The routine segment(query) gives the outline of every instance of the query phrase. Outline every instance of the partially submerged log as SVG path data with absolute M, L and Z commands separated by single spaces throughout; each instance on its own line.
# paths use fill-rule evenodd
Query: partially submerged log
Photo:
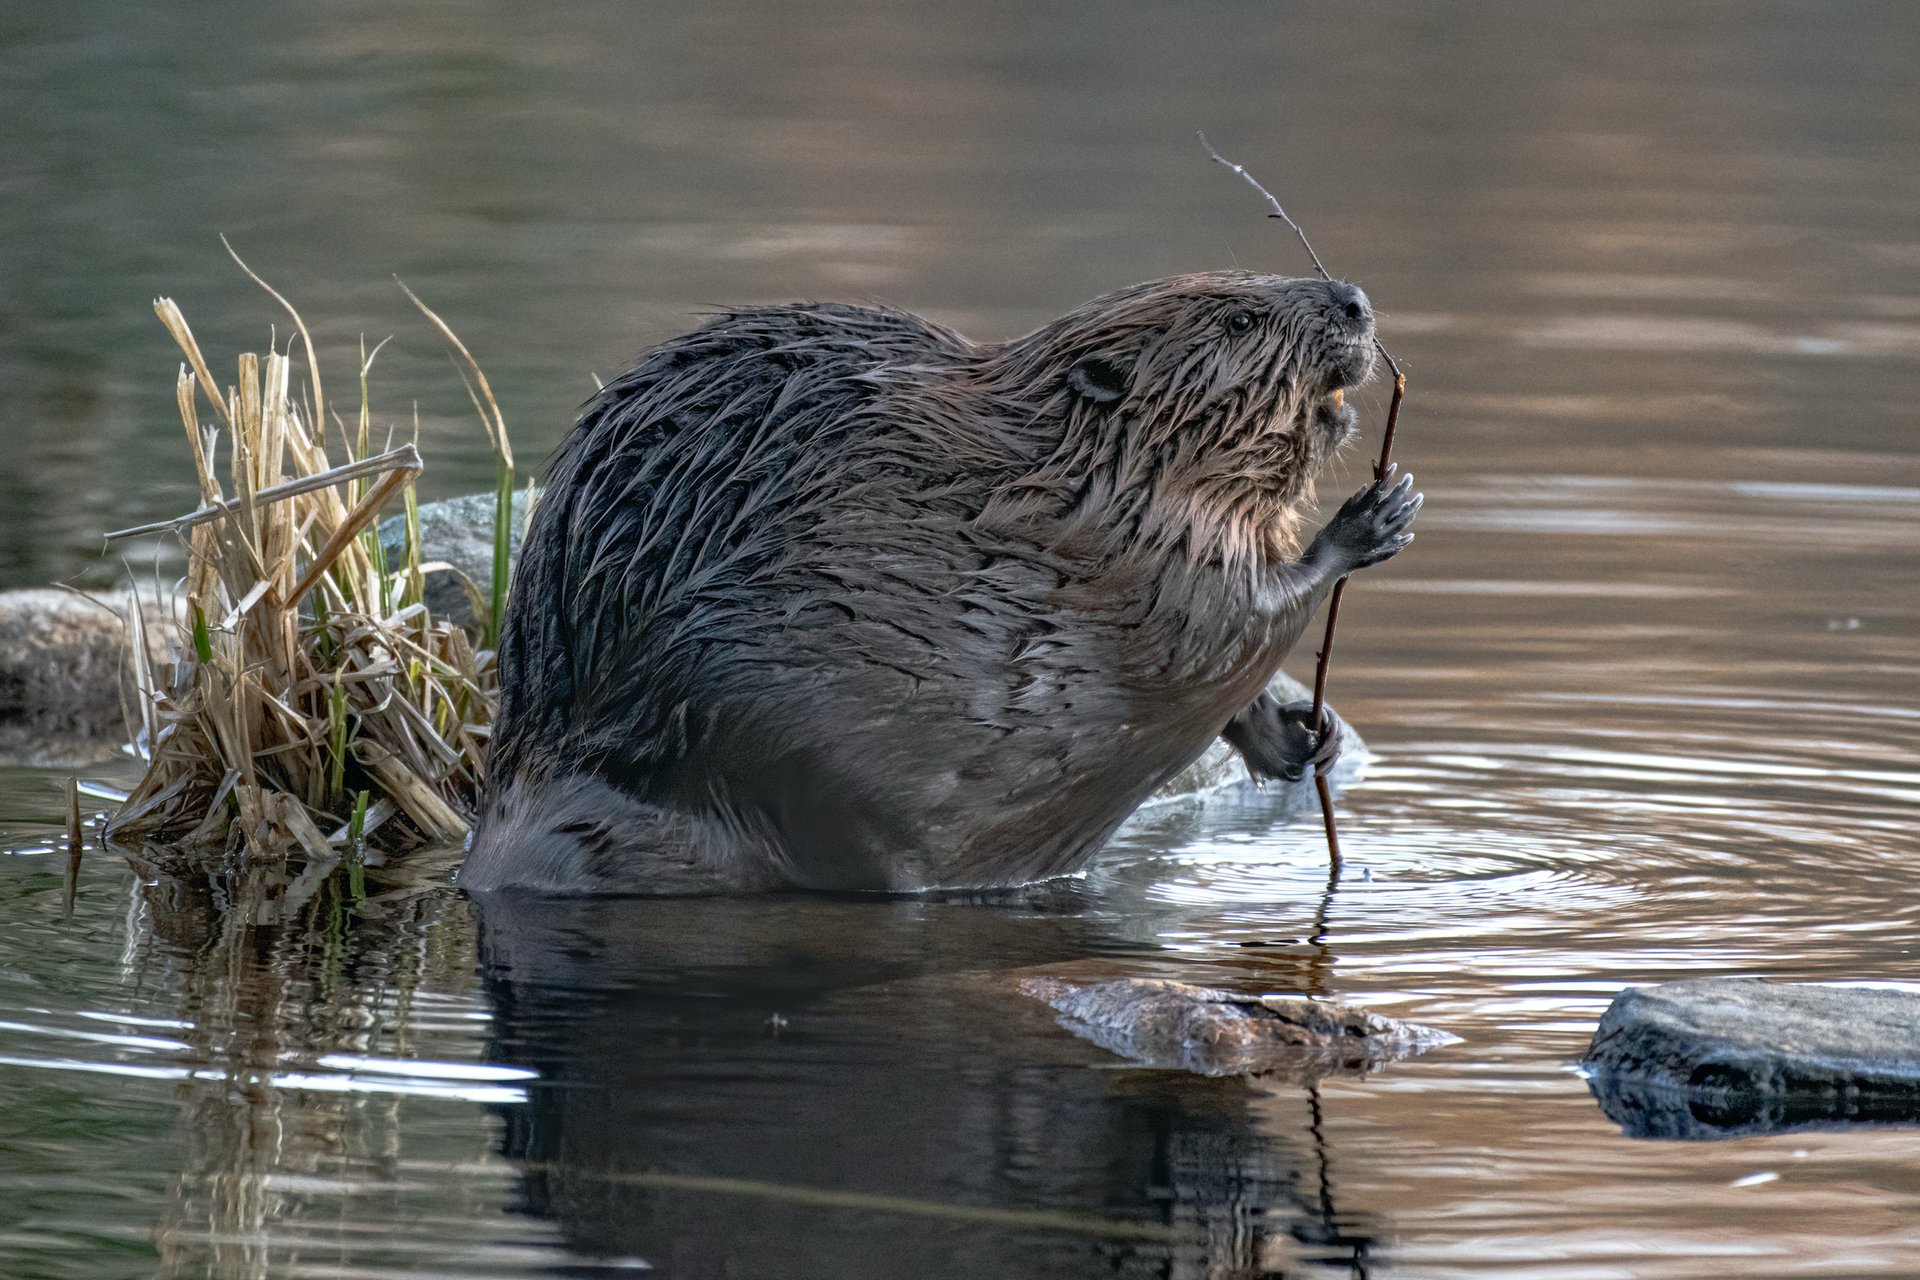
M 1021 979 L 1019 990 L 1054 1007 L 1064 1028 L 1110 1051 L 1147 1066 L 1182 1070 L 1209 1077 L 1276 1074 L 1290 1079 L 1316 1079 L 1335 1072 L 1364 1073 L 1423 1050 L 1459 1039 L 1449 1033 L 1388 1018 L 1338 1001 L 1241 994 L 1166 980 L 1131 978 L 1082 985 L 1043 975 Z
M 1875 988 L 1778 983 L 1752 978 L 1717 978 L 1674 982 L 1622 991 L 1601 1020 L 1583 1062 L 1601 1108 L 1631 1136 L 1699 1139 L 1858 1124 L 1920 1122 L 1920 993 Z

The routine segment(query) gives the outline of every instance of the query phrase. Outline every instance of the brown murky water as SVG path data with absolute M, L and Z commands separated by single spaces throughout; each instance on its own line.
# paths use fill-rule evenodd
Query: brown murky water
M 456 324 L 494 377 L 526 458 L 549 449 L 588 386 L 705 303 L 806 296 L 890 299 L 984 336 L 1008 335 L 1132 279 L 1226 263 L 1297 269 L 1295 250 L 1191 141 L 1199 127 L 1283 192 L 1328 261 L 1368 287 L 1413 384 L 1399 449 L 1429 494 L 1416 548 L 1351 592 L 1333 694 L 1379 755 L 1343 806 L 1349 866 L 1330 891 L 1316 831 L 1261 795 L 1146 815 L 1077 882 L 1006 903 L 769 900 L 473 909 L 424 868 L 352 912 L 324 896 L 289 923 L 259 923 L 246 882 L 143 885 L 107 858 L 88 863 L 72 920 L 59 913 L 58 773 L 0 771 L 0 1273 L 10 1277 L 575 1275 L 647 1267 L 671 1276 L 1699 1277 L 1920 1275 L 1920 1132 L 1895 1127 L 1671 1144 L 1623 1136 L 1570 1065 L 1619 986 L 1710 973 L 1920 983 L 1920 229 L 1920 13 L 1903 4 L 1155 6 L 557 6 L 478 13 L 353 4 L 316 9 L 30 6 L 0 17 L 0 184 L 1 586 L 109 576 L 97 532 L 184 509 L 191 486 L 171 406 L 172 354 L 145 302 L 178 296 L 211 350 L 258 344 L 272 315 L 218 251 L 217 229 L 302 305 L 342 364 L 357 334 L 398 335 L 379 365 L 395 420 L 420 398 L 433 491 L 481 488 L 489 469 L 456 380 L 387 278 L 398 272 Z M 1463 1038 L 1371 1077 L 1298 1086 L 1127 1069 L 993 982 L 1016 966 L 1086 964 L 1256 989 L 1339 992 Z

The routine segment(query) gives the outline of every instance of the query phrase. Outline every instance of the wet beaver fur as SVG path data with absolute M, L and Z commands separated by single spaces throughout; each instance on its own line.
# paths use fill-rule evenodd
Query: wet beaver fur
M 983 345 L 903 311 L 815 303 L 730 312 L 657 347 L 592 400 L 557 456 L 517 566 L 501 644 L 502 693 L 483 812 L 461 880 L 471 889 L 669 893 L 808 888 L 889 891 L 1011 885 L 1075 871 L 1143 799 L 1224 733 L 1258 774 L 1293 775 L 1323 746 L 1301 707 L 1277 707 L 1262 691 L 1336 580 L 1403 548 L 1420 497 L 1392 475 L 1356 494 L 1300 553 L 1299 526 L 1315 470 L 1354 429 L 1343 391 L 1371 376 L 1373 315 L 1355 286 L 1231 271 L 1151 281 L 1092 301 L 1022 339 Z

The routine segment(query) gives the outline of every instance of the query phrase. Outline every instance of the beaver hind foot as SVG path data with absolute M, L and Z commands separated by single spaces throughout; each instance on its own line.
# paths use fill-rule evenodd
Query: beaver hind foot
M 1138 804 L 1224 733 L 1264 773 L 1287 773 L 1332 749 L 1260 701 L 1267 683 L 1337 579 L 1403 548 L 1419 497 L 1397 481 L 1367 486 L 1302 551 L 1299 533 L 1316 470 L 1355 427 L 1345 393 L 1372 373 L 1373 317 L 1352 285 L 1228 271 L 1144 283 L 1091 302 L 1020 340 L 982 345 L 905 312 L 814 303 L 731 312 L 656 348 L 593 399 L 559 453 L 533 514 L 511 592 L 500 649 L 502 695 L 480 819 L 462 879 L 469 888 L 564 892 L 734 892 L 784 887 L 890 891 L 1008 886 L 1076 871 Z

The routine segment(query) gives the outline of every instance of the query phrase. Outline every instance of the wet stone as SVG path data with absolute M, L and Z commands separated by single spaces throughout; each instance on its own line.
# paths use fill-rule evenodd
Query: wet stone
M 422 562 L 452 566 L 425 574 L 425 599 L 430 611 L 471 629 L 478 625 L 478 615 L 462 577 L 468 580 L 483 601 L 490 597 L 493 563 L 493 534 L 496 500 L 493 493 L 478 493 L 421 505 L 418 514 Z M 383 520 L 378 533 L 390 570 L 403 565 L 407 522 L 402 514 Z M 524 489 L 513 494 L 509 546 L 510 565 L 520 552 L 533 496 Z
M 111 756 L 128 737 L 122 697 L 131 698 L 128 631 L 123 620 L 132 603 L 126 594 L 109 594 L 96 601 L 54 588 L 0 591 L 0 764 L 45 765 L 95 760 Z M 160 659 L 170 638 L 171 619 L 149 601 L 146 607 L 151 657 Z
M 1022 978 L 1018 990 L 1053 1007 L 1063 1028 L 1116 1054 L 1148 1066 L 1182 1070 L 1205 1076 L 1276 1075 L 1292 1079 L 1313 1079 L 1340 1072 L 1363 1073 L 1431 1047 L 1457 1041 L 1450 1033 L 1389 1018 L 1339 1002 L 1267 995 L 1248 995 L 1167 980 L 1135 978 L 1080 984 L 1042 975 Z
M 1705 1139 L 1802 1129 L 1920 1122 L 1920 994 L 1871 988 L 1777 983 L 1751 977 L 1684 981 L 1625 990 L 1604 1014 L 1584 1059 L 1592 1089 L 1604 1112 L 1630 1136 Z

